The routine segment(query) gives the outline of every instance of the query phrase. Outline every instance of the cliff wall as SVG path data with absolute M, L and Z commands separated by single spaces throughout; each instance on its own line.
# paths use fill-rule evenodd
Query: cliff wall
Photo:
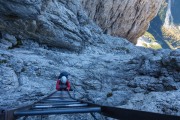
M 71 50 L 79 50 L 83 49 L 84 45 L 92 42 L 92 40 L 96 41 L 96 33 L 100 33 L 100 29 L 93 24 L 85 14 L 80 6 L 80 2 L 72 0 L 38 0 L 34 1 L 26 0 L 0 0 L 0 31 L 9 33 L 21 38 L 37 40 L 40 43 L 47 44 L 48 46 L 52 46 L 61 48 L 65 48 Z
M 89 17 L 91 18 L 103 29 L 104 33 L 107 33 L 113 35 L 113 36 L 117 36 L 125 38 L 134 43 L 135 43 L 137 42 L 137 38 L 144 34 L 149 25 L 149 23 L 156 15 L 160 7 L 163 0 L 81 0 L 82 3 Z
M 103 30 L 104 32 L 112 35 L 121 37 L 126 38 L 131 42 L 136 43 L 136 39 L 142 35 L 146 30 L 149 24 L 149 21 L 156 15 L 163 0 L 150 0 L 152 1 L 144 0 L 99 0 L 101 1 L 93 0 L 83 0 L 79 1 L 69 0 L 47 0 L 49 1 L 38 0 L 34 2 L 27 0 L 22 1 L 14 0 L 8 0 L 6 1 L 0 1 L 0 31 L 5 31 L 17 36 L 18 35 L 28 38 L 36 40 L 41 43 L 49 44 L 47 45 L 76 50 L 79 50 L 83 48 L 84 44 L 92 43 L 92 41 L 96 41 L 98 38 L 96 33 L 100 33 L 102 31 L 100 29 L 96 29 L 95 24 L 87 17 L 85 12 L 81 7 L 81 3 L 82 3 L 89 17 L 93 19 Z
M 180 18 L 179 13 L 180 9 L 179 5 L 180 7 L 180 1 L 176 0 L 172 0 L 172 6 L 171 7 L 172 11 L 172 15 L 174 19 L 174 21 L 173 22 L 178 25 L 180 26 Z

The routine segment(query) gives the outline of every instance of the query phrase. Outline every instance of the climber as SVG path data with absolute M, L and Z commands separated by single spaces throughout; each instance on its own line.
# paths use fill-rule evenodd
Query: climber
M 56 85 L 56 90 L 61 91 L 66 90 L 64 91 L 69 91 L 70 89 L 70 83 L 68 79 L 68 77 L 69 73 L 65 72 L 63 72 L 59 75 Z

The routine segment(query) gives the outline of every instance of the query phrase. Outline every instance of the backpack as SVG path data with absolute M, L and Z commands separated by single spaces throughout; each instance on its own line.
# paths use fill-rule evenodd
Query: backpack
M 63 76 L 65 76 L 68 80 L 68 75 L 70 75 L 68 72 L 64 71 L 65 72 L 61 72 L 58 78 L 59 79 Z

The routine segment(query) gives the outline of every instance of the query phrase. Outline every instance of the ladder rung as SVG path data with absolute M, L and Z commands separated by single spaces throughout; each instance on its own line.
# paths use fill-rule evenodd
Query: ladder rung
M 49 99 L 44 99 L 46 100 L 57 101 L 55 100 L 68 101 L 77 101 L 72 99 L 59 98 L 47 98 Z
M 63 108 L 68 107 L 84 107 L 89 105 L 85 103 L 86 104 L 75 104 L 61 105 L 37 105 L 31 108 L 35 109 L 39 109 L 52 108 L 61 108 L 65 107 Z
M 62 99 L 66 98 L 70 98 L 71 97 L 67 97 L 57 96 L 51 96 L 48 98 L 64 98 Z
M 34 105 L 65 105 L 76 104 L 80 104 L 82 102 L 66 102 L 62 103 L 58 102 L 60 103 L 38 103 Z
M 50 102 L 75 102 L 77 101 L 72 99 L 70 100 L 59 100 L 61 99 L 57 100 L 52 100 L 54 99 L 50 100 L 46 99 L 48 100 L 43 100 L 39 102 L 43 103 L 41 102 L 45 103 Z
M 57 110 L 59 109 L 55 110 L 42 110 L 44 111 L 36 110 L 31 110 L 21 111 L 23 110 L 19 111 L 15 111 L 14 114 L 16 116 L 26 116 L 39 115 L 43 115 L 58 114 L 62 114 L 77 113 L 83 113 L 96 112 L 100 112 L 101 110 L 101 108 L 99 107 L 91 107 L 87 108 L 71 108 L 63 109 Z

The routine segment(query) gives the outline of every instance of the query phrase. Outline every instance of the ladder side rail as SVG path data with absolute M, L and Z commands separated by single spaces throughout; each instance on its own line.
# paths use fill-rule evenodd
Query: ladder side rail
M 109 117 L 123 120 L 180 120 L 180 116 L 169 115 L 157 113 L 142 111 L 128 109 L 122 108 L 113 107 L 105 106 L 101 106 L 101 114 L 102 114 Z
M 4 109 L 2 113 L 0 113 L 0 118 L 3 118 L 1 119 L 0 120 L 14 120 L 18 118 L 18 116 L 14 116 L 14 112 L 18 110 L 23 110 L 24 108 L 24 110 L 32 108 L 35 104 L 40 102 L 41 101 L 46 99 L 56 93 L 56 91 L 55 91 L 50 94 L 42 98 L 42 99 L 35 102 L 29 105 L 25 105 L 24 107 L 24 105 L 16 108 L 5 110 Z

